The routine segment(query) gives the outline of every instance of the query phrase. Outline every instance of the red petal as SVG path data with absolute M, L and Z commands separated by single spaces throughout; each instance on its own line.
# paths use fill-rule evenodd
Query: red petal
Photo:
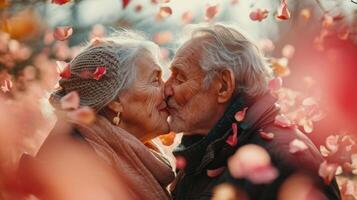
M 80 100 L 78 93 L 75 91 L 73 91 L 69 93 L 68 94 L 61 98 L 60 102 L 61 104 L 61 108 L 65 110 L 70 109 L 75 109 L 79 108 Z
M 268 86 L 271 91 L 275 91 L 280 89 L 282 86 L 282 84 L 283 82 L 281 77 L 277 77 L 269 81 Z
M 157 14 L 156 19 L 161 20 L 166 18 L 172 15 L 172 9 L 169 7 L 160 7 L 160 9 L 158 13 Z
M 220 168 L 209 170 L 207 170 L 207 176 L 213 178 L 218 176 L 223 173 L 226 168 L 227 167 L 220 167 Z
M 259 21 L 259 22 L 266 18 L 267 18 L 269 11 L 265 9 L 261 10 L 262 9 L 258 9 L 256 10 L 251 12 L 249 16 L 251 20 L 255 21 Z
M 210 5 L 212 6 L 208 6 L 206 9 L 205 14 L 206 20 L 210 20 L 214 18 L 218 12 L 218 5 Z
M 70 64 L 68 63 L 67 63 L 60 61 L 55 62 L 57 63 L 57 66 L 60 73 L 60 77 L 65 79 L 69 79 L 71 76 Z
M 63 26 L 65 27 L 56 27 L 54 32 L 53 35 L 56 40 L 62 41 L 66 40 L 72 35 L 73 31 L 73 29 L 72 28 L 68 26 Z
M 270 141 L 270 140 L 274 139 L 274 133 L 268 132 L 270 133 L 263 132 L 265 131 L 261 131 L 259 132 L 261 137 L 266 140 Z
M 122 6 L 124 10 L 130 2 L 130 0 L 122 0 Z
M 184 169 L 186 166 L 186 159 L 184 157 L 180 156 L 176 156 L 176 168 L 179 169 Z
M 105 67 L 97 67 L 94 73 L 93 74 L 94 77 L 92 77 L 96 80 L 99 80 L 106 72 L 107 68 Z
M 138 13 L 142 11 L 143 6 L 139 4 L 137 5 L 136 5 L 134 9 L 136 13 L 137 12 Z
M 67 115 L 69 118 L 70 119 L 77 122 L 85 124 L 91 124 L 95 119 L 95 114 L 93 110 L 89 107 L 83 107 L 76 110 L 69 112 Z
M 287 7 L 287 5 L 286 0 L 282 0 L 280 7 L 278 11 L 278 15 L 276 17 L 281 20 L 286 20 L 290 18 L 290 13 Z
M 237 133 L 238 131 L 237 124 L 235 123 L 232 124 L 232 129 L 233 133 L 230 135 L 229 136 L 226 141 L 226 143 L 230 145 L 231 146 L 235 146 L 238 142 Z
M 335 164 L 328 164 L 327 161 L 325 161 L 321 163 L 319 169 L 319 176 L 323 178 L 325 183 L 327 184 L 331 184 L 330 183 L 334 177 L 338 166 Z
M 243 121 L 245 117 L 247 109 L 249 108 L 247 107 L 245 107 L 242 111 L 238 111 L 235 115 L 235 119 L 239 122 Z
M 70 0 L 52 0 L 51 3 L 55 4 L 62 5 L 66 3 L 70 2 Z
M 290 142 L 289 147 L 289 152 L 293 154 L 303 151 L 309 148 L 308 147 L 303 141 L 302 141 L 298 139 L 294 139 L 294 140 Z

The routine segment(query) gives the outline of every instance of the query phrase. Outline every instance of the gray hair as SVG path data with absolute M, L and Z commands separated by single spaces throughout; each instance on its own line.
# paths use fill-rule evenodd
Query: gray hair
M 59 82 L 61 88 L 53 93 L 50 98 L 51 103 L 56 107 L 58 107 L 61 98 L 70 92 L 75 91 L 79 94 L 81 106 L 88 106 L 97 111 L 99 111 L 116 98 L 125 89 L 129 88 L 136 76 L 136 59 L 140 53 L 145 52 L 152 53 L 153 56 L 157 56 L 158 46 L 154 43 L 149 41 L 141 34 L 127 30 L 119 32 L 112 36 L 107 38 L 98 38 L 91 41 L 70 63 L 70 68 L 71 76 L 68 78 L 62 78 Z M 100 80 L 96 80 L 90 77 L 83 76 L 83 72 L 94 72 L 98 67 L 102 67 L 106 67 L 106 72 Z
M 216 72 L 225 69 L 230 69 L 234 72 L 236 86 L 235 95 L 243 93 L 249 97 L 255 97 L 265 93 L 268 86 L 268 82 L 272 76 L 272 71 L 266 63 L 262 54 L 256 45 L 244 35 L 234 27 L 221 24 L 198 24 L 194 25 L 188 25 L 185 30 L 186 34 L 190 37 L 185 40 L 203 37 L 202 43 L 203 49 L 201 60 L 199 62 L 201 68 L 207 72 L 207 74 L 204 80 L 204 84 L 207 88 L 212 81 Z

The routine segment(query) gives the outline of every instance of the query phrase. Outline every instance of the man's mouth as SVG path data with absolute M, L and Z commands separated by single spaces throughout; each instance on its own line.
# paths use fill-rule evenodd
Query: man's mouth
M 158 109 L 160 112 L 164 112 L 168 113 L 168 107 L 165 101 L 164 101 L 158 105 Z

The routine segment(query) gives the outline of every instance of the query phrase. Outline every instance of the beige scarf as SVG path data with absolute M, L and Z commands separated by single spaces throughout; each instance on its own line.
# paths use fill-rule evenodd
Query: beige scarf
M 170 166 L 156 153 L 152 152 L 145 145 L 132 135 L 123 129 L 112 125 L 107 119 L 99 115 L 92 125 L 75 124 L 75 128 L 78 130 L 94 149 L 97 153 L 101 157 L 111 164 L 118 173 L 120 177 L 128 186 L 134 199 L 157 200 L 161 200 L 171 199 L 166 189 L 167 185 L 173 180 L 174 174 Z

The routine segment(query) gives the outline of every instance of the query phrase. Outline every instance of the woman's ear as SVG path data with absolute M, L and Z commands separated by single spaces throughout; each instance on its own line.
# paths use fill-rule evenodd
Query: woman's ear
M 233 95 L 235 88 L 235 79 L 233 71 L 230 69 L 225 69 L 221 71 L 220 70 L 219 75 L 220 87 L 218 93 L 218 103 L 225 103 L 229 101 Z
M 115 100 L 114 100 L 108 104 L 108 108 L 112 111 L 116 113 L 121 112 L 123 111 L 123 107 L 119 100 L 119 99 Z

